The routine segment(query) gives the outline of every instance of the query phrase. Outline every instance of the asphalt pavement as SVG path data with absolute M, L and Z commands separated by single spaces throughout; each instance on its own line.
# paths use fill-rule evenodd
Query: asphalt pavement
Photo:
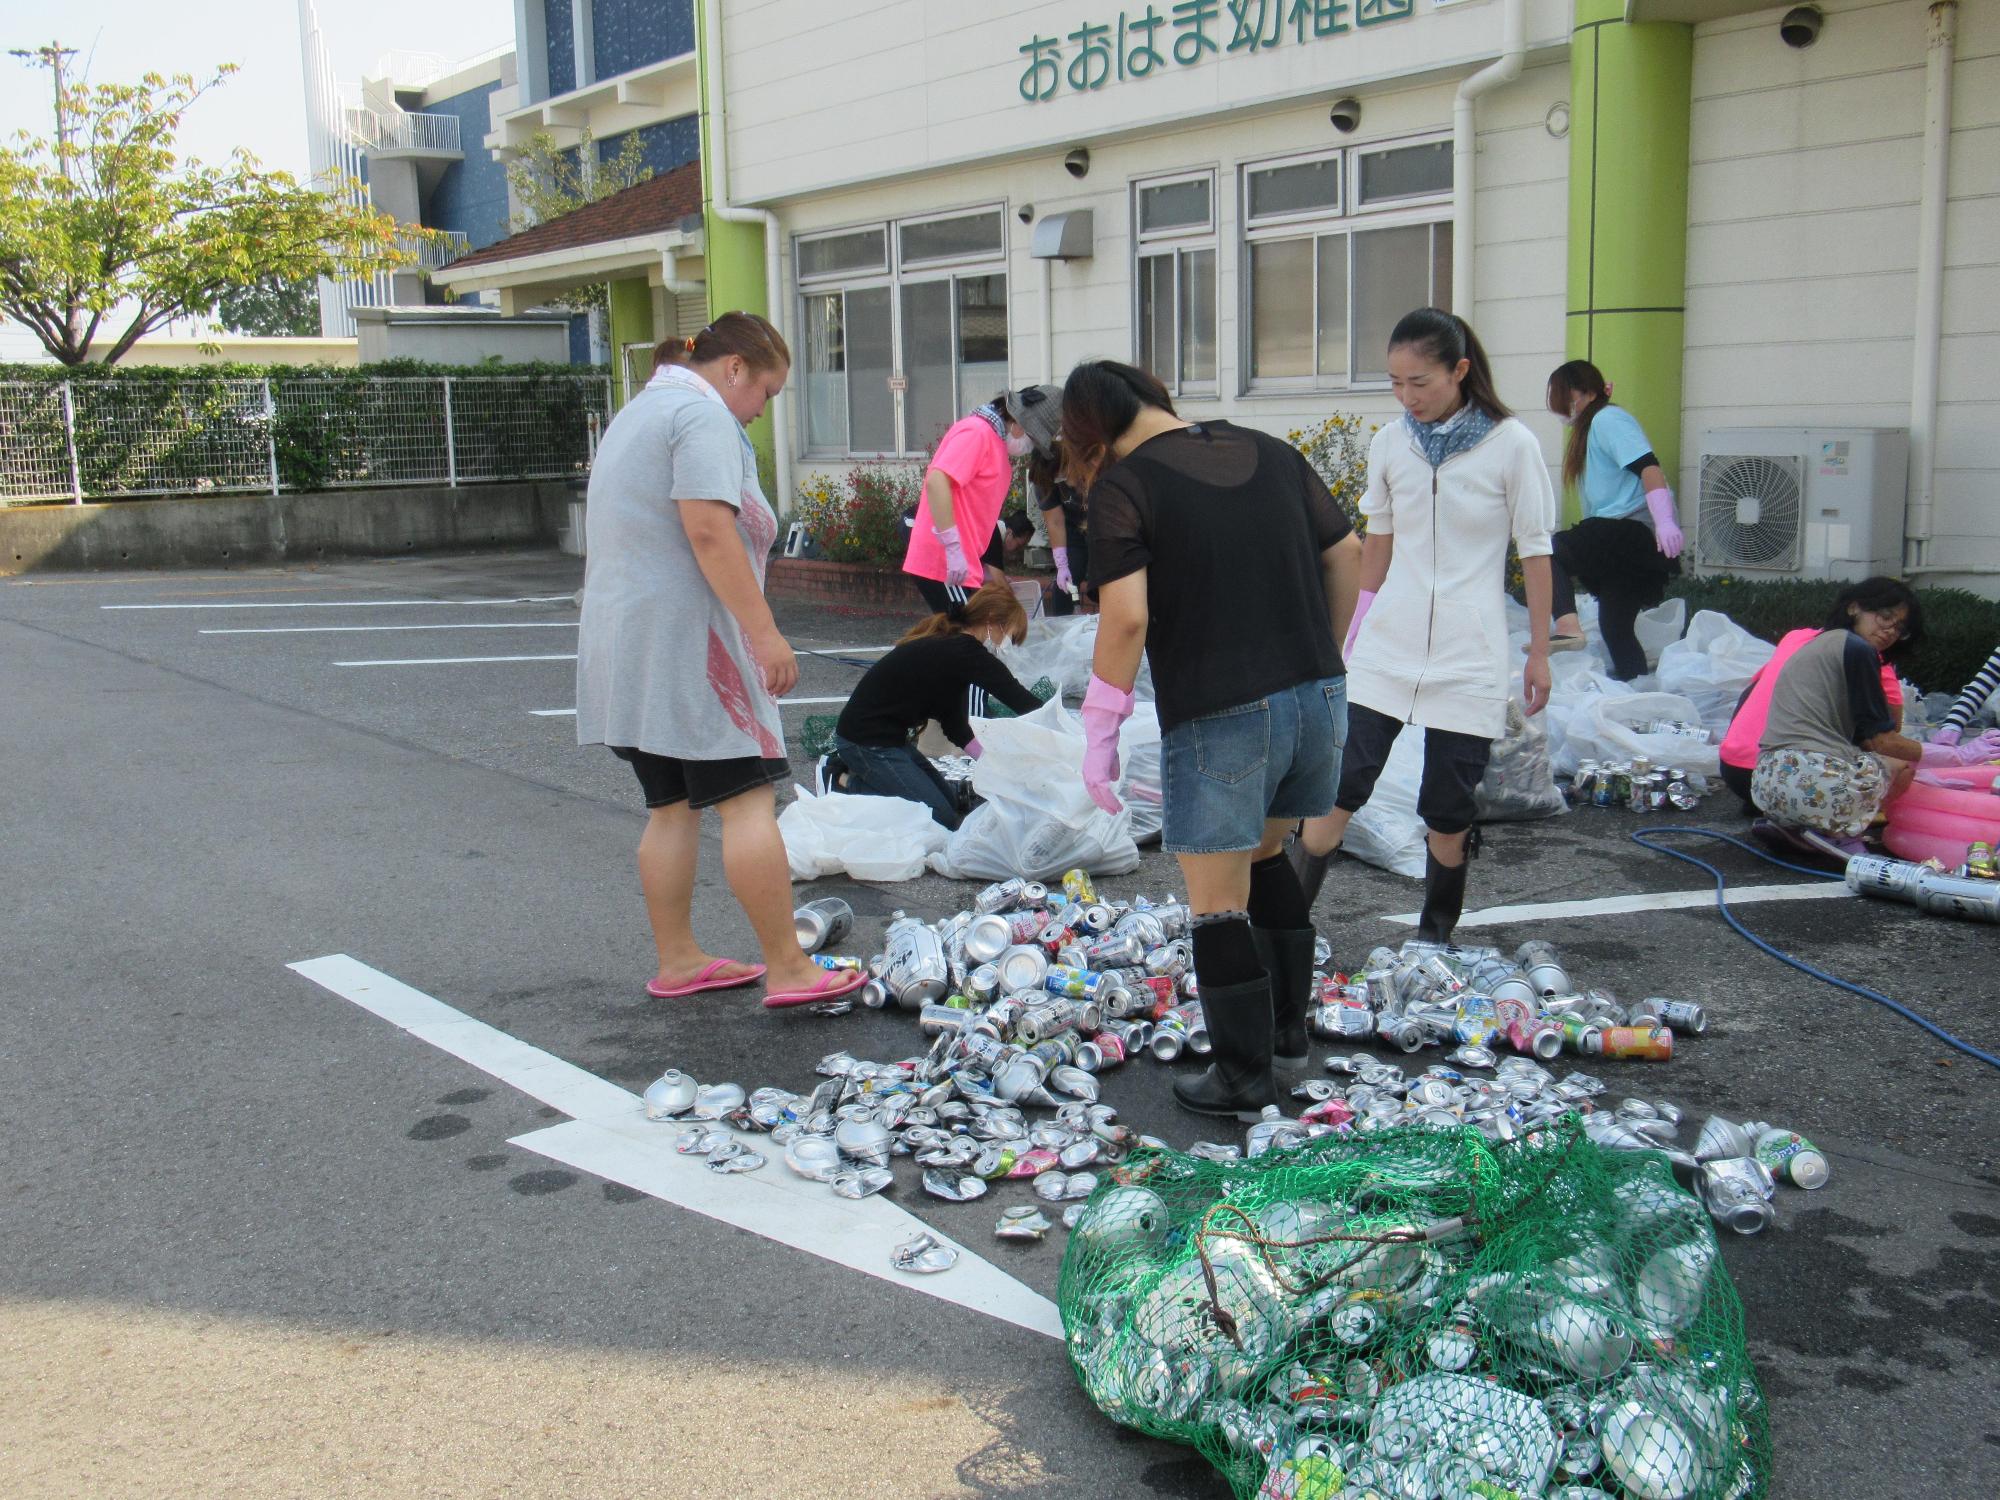
M 908 1056 L 915 1032 L 898 1013 L 767 1014 L 750 990 L 662 1004 L 642 994 L 653 961 L 631 859 L 644 814 L 628 768 L 573 741 L 576 560 L 538 551 L 254 571 L 36 576 L 0 583 L 0 746 L 10 773 L 0 840 L 10 1032 L 0 1071 L 13 1137 L 0 1183 L 0 1468 L 8 1495 L 594 1495 L 642 1486 L 658 1494 L 1223 1496 L 1200 1457 L 1116 1428 L 1084 1400 L 1054 1339 L 687 1209 L 511 1141 L 562 1122 L 563 1109 L 286 967 L 343 953 L 500 1034 L 633 1092 L 670 1065 L 706 1080 L 805 1087 L 822 1053 Z M 1699 907 L 1586 917 L 1524 917 L 1480 932 L 1488 942 L 1552 939 L 1587 983 L 1703 1001 L 1712 1023 L 1670 1062 L 1594 1065 L 1613 1091 L 1792 1126 L 1822 1146 L 1834 1168 L 1825 1190 L 1782 1193 L 1777 1225 L 1723 1247 L 1774 1416 L 1777 1497 L 1986 1496 L 2000 1491 L 2000 1077 L 1882 1008 L 1783 967 Z M 1771 943 L 1894 997 L 1987 1049 L 1997 1047 L 1993 929 L 1844 898 L 1744 905 L 1740 916 Z M 1701 889 L 1705 875 L 1631 844 L 1632 815 L 1590 808 L 1539 824 L 1495 827 L 1471 879 L 1470 908 Z M 780 625 L 809 656 L 792 699 L 839 699 L 909 618 L 780 605 Z M 1339 958 L 1357 960 L 1420 902 L 1416 884 L 1342 860 L 1316 913 Z M 898 1189 L 894 1198 L 1041 1295 L 1053 1295 L 1061 1248 L 994 1242 L 990 1224 L 1018 1187 L 961 1207 Z M 851 900 L 867 953 L 891 909 L 933 918 L 966 905 L 976 886 L 929 877 L 889 888 L 826 880 L 799 889 Z M 1165 1068 L 1139 1061 L 1104 1078 L 1126 1121 L 1182 1145 L 1218 1132 L 1173 1108 Z M 696 929 L 715 952 L 750 952 L 712 837 L 703 843 Z M 1110 892 L 1175 893 L 1173 861 L 1154 850 Z M 1716 862 L 1746 885 L 1793 879 L 1725 847 Z M 1725 793 L 1679 821 L 1742 831 Z M 837 702 L 787 708 L 789 733 Z

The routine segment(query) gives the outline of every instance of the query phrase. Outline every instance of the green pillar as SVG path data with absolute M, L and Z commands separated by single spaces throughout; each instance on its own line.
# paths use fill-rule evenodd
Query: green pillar
M 1576 0 L 1571 60 L 1567 329 L 1567 357 L 1589 359 L 1615 385 L 1615 400 L 1638 417 L 1671 481 L 1678 482 L 1684 330 L 1692 44 L 1692 27 L 1672 23 L 1626 24 L 1623 0 Z M 1565 497 L 1565 517 L 1577 519 L 1576 498 Z
M 608 323 L 614 373 L 614 388 L 620 406 L 636 392 L 626 388 L 628 369 L 624 351 L 628 344 L 654 343 L 654 325 L 651 289 L 647 281 L 642 277 L 614 280 L 608 284 Z
M 770 317 L 770 298 L 777 290 L 766 288 L 764 232 L 760 225 L 727 221 L 715 212 L 711 102 L 711 61 L 707 54 L 706 6 L 720 0 L 695 0 L 694 15 L 698 49 L 701 151 L 707 304 L 709 318 L 736 309 Z M 746 429 L 757 455 L 761 480 L 768 499 L 782 512 L 790 498 L 777 495 L 771 418 L 766 414 Z M 796 400 L 789 392 L 779 399 Z

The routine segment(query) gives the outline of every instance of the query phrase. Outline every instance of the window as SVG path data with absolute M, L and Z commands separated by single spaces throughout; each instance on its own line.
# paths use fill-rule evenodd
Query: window
M 826 454 L 928 454 L 950 423 L 1007 385 L 1008 363 L 1004 212 L 989 208 L 799 238 L 795 247 L 804 336 L 805 443 L 808 451 Z
M 1204 394 L 1216 391 L 1217 372 L 1215 211 L 1213 173 L 1134 183 L 1136 362 L 1157 375 L 1172 393 Z
M 1387 382 L 1386 342 L 1396 320 L 1416 306 L 1449 306 L 1451 278 L 1451 143 L 1440 141 L 1361 149 L 1247 167 L 1243 172 L 1244 238 L 1244 377 L 1249 390 L 1336 389 Z

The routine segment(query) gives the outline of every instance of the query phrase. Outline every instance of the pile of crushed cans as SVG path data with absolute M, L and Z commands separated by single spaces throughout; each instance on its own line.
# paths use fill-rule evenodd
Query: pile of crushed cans
M 674 1147 L 723 1174 L 761 1169 L 768 1158 L 731 1130 L 764 1134 L 789 1170 L 857 1199 L 892 1186 L 894 1158 L 911 1157 L 929 1196 L 961 1204 L 984 1196 L 993 1182 L 1022 1180 L 1067 1223 L 1133 1148 L 1168 1144 L 1130 1130 L 1101 1096 L 1100 1075 L 1143 1053 L 1163 1063 L 1208 1050 L 1183 903 L 1101 900 L 1085 871 L 1072 870 L 1056 888 L 1016 878 L 985 887 L 969 909 L 930 925 L 897 912 L 887 924 L 884 952 L 870 960 L 820 956 L 825 966 L 866 968 L 862 1004 L 910 1011 L 930 1043 L 923 1055 L 882 1063 L 835 1051 L 817 1065 L 823 1081 L 809 1091 L 710 1085 L 671 1069 L 644 1092 L 646 1117 L 680 1124 Z M 1589 1132 L 1605 1147 L 1663 1150 L 1721 1221 L 1749 1233 L 1767 1221 L 1775 1176 L 1814 1188 L 1825 1179 L 1825 1159 L 1791 1133 L 1712 1122 L 1692 1155 L 1672 1149 L 1680 1110 L 1629 1099 L 1613 1113 L 1599 1108 L 1602 1082 L 1574 1072 L 1559 1080 L 1542 1065 L 1563 1054 L 1668 1060 L 1677 1035 L 1706 1029 L 1702 1006 L 1672 999 L 1626 1004 L 1604 989 L 1577 990 L 1550 944 L 1529 941 L 1509 961 L 1497 949 L 1414 942 L 1374 949 L 1357 975 L 1322 975 L 1308 1024 L 1324 1039 L 1374 1038 L 1407 1054 L 1432 1045 L 1452 1048 L 1444 1062 L 1414 1076 L 1370 1053 L 1328 1057 L 1325 1068 L 1346 1082 L 1313 1078 L 1294 1092 L 1307 1106 L 1298 1120 L 1270 1107 L 1241 1144 L 1198 1142 L 1189 1151 L 1218 1160 L 1257 1155 L 1334 1131 L 1369 1133 L 1411 1123 L 1478 1130 L 1502 1141 L 1573 1109 L 1586 1115 Z M 809 952 L 843 944 L 854 928 L 848 904 L 826 897 L 794 913 L 799 943 Z M 995 1228 L 1002 1239 L 1039 1239 L 1054 1226 L 1038 1207 L 1009 1207 Z M 946 1269 L 956 1256 L 947 1244 L 899 1247 L 897 1264 L 915 1273 Z M 830 1015 L 853 1008 L 844 1000 L 815 1008 Z
M 1636 755 L 1626 762 L 1583 761 L 1563 790 L 1569 805 L 1592 805 L 1602 807 L 1623 807 L 1641 813 L 1671 810 L 1686 811 L 1697 807 L 1706 788 L 1702 779 L 1677 766 L 1657 766 L 1648 756 Z

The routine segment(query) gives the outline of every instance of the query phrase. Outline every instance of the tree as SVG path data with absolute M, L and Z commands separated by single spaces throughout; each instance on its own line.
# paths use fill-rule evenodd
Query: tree
M 548 131 L 536 131 L 506 167 L 519 209 L 511 226 L 517 233 L 652 178 L 652 169 L 644 164 L 642 147 L 636 131 L 627 134 L 617 154 L 609 160 L 597 161 L 594 139 L 586 127 L 577 146 L 562 147 Z M 579 287 L 554 299 L 558 304 L 580 311 L 605 307 L 608 295 L 602 283 Z
M 29 327 L 57 360 L 75 366 L 91 358 L 101 330 L 112 339 L 100 357 L 114 363 L 140 338 L 174 319 L 208 317 L 228 292 L 267 279 L 281 283 L 363 278 L 410 263 L 412 246 L 432 234 L 368 206 L 344 181 L 308 189 L 287 172 L 264 170 L 240 147 L 220 167 L 177 156 L 174 142 L 185 111 L 236 70 L 227 64 L 206 81 L 148 73 L 136 84 L 67 84 L 57 77 L 54 140 L 21 132 L 14 147 L 0 147 L 0 310 Z
M 260 337 L 309 337 L 319 335 L 321 325 L 316 281 L 281 281 L 274 277 L 264 277 L 252 283 L 225 289 L 217 300 L 216 321 L 231 332 Z

